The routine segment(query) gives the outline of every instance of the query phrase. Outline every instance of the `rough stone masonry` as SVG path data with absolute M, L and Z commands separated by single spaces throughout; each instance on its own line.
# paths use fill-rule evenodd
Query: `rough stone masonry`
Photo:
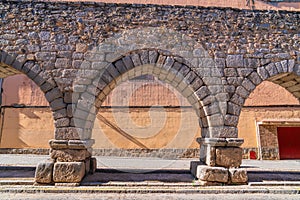
M 95 171 L 96 161 L 91 155 L 93 141 L 91 134 L 96 113 L 104 99 L 119 83 L 144 74 L 150 74 L 173 86 L 190 102 L 198 116 L 202 134 L 198 141 L 201 147 L 200 161 L 191 163 L 192 173 L 206 185 L 216 184 L 247 183 L 247 174 L 239 168 L 242 157 L 241 145 L 244 141 L 238 137 L 237 125 L 241 109 L 248 95 L 264 80 L 269 80 L 284 87 L 299 99 L 300 95 L 300 36 L 299 32 L 300 13 L 287 11 L 257 11 L 226 8 L 208 8 L 189 6 L 175 6 L 128 4 L 110 4 L 86 2 L 63 2 L 19 1 L 9 0 L 0 2 L 0 74 L 3 78 L 18 73 L 24 73 L 37 84 L 44 93 L 53 113 L 55 128 L 55 139 L 49 142 L 51 148 L 50 159 L 38 165 L 36 172 L 36 182 L 46 184 L 79 184 L 85 174 Z

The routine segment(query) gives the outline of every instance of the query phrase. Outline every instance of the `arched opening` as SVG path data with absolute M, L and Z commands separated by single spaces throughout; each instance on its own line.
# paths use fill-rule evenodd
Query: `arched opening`
M 1 121 L 1 140 L 0 147 L 8 149 L 17 149 L 17 152 L 40 153 L 48 154 L 49 145 L 48 141 L 54 137 L 53 132 L 54 132 L 53 117 L 48 103 L 43 93 L 36 85 L 33 81 L 23 74 L 18 74 L 4 78 L 2 84 L 2 88 Z
M 53 136 L 54 129 L 52 112 L 50 110 L 49 102 L 44 94 L 51 90 L 54 86 L 49 83 L 49 79 L 39 65 L 31 61 L 27 61 L 23 55 L 11 54 L 1 51 L 0 57 L 1 97 L 1 119 L 0 128 L 1 132 L 0 137 L 0 147 L 2 152 L 32 153 L 47 154 L 49 153 L 49 147 L 48 142 Z
M 252 92 L 246 100 L 242 109 L 241 112 L 238 125 L 239 133 L 239 137 L 244 138 L 244 143 L 242 147 L 244 148 L 244 158 L 259 159 L 271 160 L 276 159 L 300 159 L 300 149 L 297 143 L 300 138 L 300 114 L 299 93 L 300 89 L 299 84 L 299 76 L 292 73 L 285 73 L 283 74 L 276 75 L 259 84 Z
M 107 131 L 107 134 L 102 133 L 102 137 L 107 139 L 105 140 L 98 139 L 107 146 L 121 149 L 121 153 L 125 148 L 139 150 L 136 152 L 149 152 L 149 148 L 161 151 L 162 157 L 168 156 L 163 150 L 170 150 L 175 151 L 174 147 L 186 152 L 186 149 L 196 146 L 195 139 L 199 124 L 201 128 L 207 128 L 208 124 L 205 111 L 201 103 L 202 100 L 209 95 L 209 91 L 201 79 L 182 59 L 165 52 L 159 52 L 155 50 L 140 50 L 142 51 L 132 52 L 111 63 L 92 81 L 93 85 L 89 85 L 86 91 L 80 95 L 74 114 L 74 123 L 75 127 L 81 127 L 85 129 L 90 129 L 95 126 L 94 119 L 100 120 L 107 127 L 108 126 L 115 131 Z M 178 134 L 178 128 L 182 133 L 186 130 L 181 130 L 184 123 L 188 124 L 188 122 L 181 122 L 175 125 L 170 116 L 172 114 L 182 115 L 182 108 L 187 109 L 184 112 L 187 117 L 191 117 L 186 113 L 193 111 L 197 117 L 195 124 L 196 130 L 192 132 L 193 136 L 189 138 L 186 133 Z M 151 95 L 154 99 L 155 92 L 148 91 L 148 101 L 145 94 L 146 101 L 141 98 L 141 94 L 152 88 L 156 88 L 158 93 L 160 89 L 166 95 L 176 100 L 162 102 L 162 105 L 152 106 L 160 102 L 149 102 Z M 139 77 L 147 77 L 153 80 L 146 83 L 139 82 Z M 189 104 L 182 106 L 177 102 L 184 97 Z M 151 126 L 151 120 L 159 123 L 161 127 Z M 106 109 L 112 109 L 107 115 L 103 114 L 106 105 Z M 174 134 L 172 130 L 167 131 L 165 129 L 176 129 Z M 163 85 L 161 82 L 169 84 L 170 86 Z M 116 94 L 108 95 L 115 90 Z M 183 97 L 176 98 L 180 93 Z M 90 138 L 88 134 L 83 137 Z M 131 94 L 126 96 L 126 91 Z M 157 97 L 156 99 L 164 100 Z M 153 113 L 154 117 L 150 117 Z M 133 99 L 135 95 L 137 98 Z
M 199 144 L 196 143 L 196 138 L 201 136 L 198 121 L 198 117 L 189 102 L 175 89 L 170 85 L 159 80 L 155 77 L 151 75 L 143 75 L 132 79 L 122 82 L 106 97 L 99 110 L 93 133 L 93 138 L 95 139 L 94 152 L 102 155 L 136 157 L 180 158 L 195 157 L 199 150 Z

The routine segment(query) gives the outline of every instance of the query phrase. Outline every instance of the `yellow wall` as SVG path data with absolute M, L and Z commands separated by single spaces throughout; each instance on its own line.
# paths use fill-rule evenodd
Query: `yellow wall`
M 96 141 L 95 148 L 140 148 L 140 143 L 149 148 L 198 148 L 195 138 L 201 136 L 197 117 L 192 109 L 187 107 L 189 103 L 169 85 L 162 85 L 155 82 L 136 82 L 125 82 L 116 88 L 103 104 L 103 106 L 125 106 L 125 108 L 112 109 L 106 108 L 102 108 L 99 113 L 111 123 L 116 125 L 124 131 L 123 135 L 117 131 L 108 127 L 101 119 L 102 118 L 98 115 L 93 132 L 93 137 Z M 20 108 L 7 107 L 2 108 L 3 124 L 0 148 L 49 148 L 48 140 L 53 138 L 54 132 L 52 113 L 48 107 L 42 108 L 37 108 L 33 106 L 43 106 L 48 105 L 42 92 L 25 75 L 16 75 L 5 79 L 4 84 L 4 105 L 9 106 L 15 104 L 23 104 L 34 107 Z M 300 108 L 292 107 L 285 107 L 283 105 L 299 105 L 299 101 L 283 88 L 275 84 L 265 81 L 257 87 L 247 100 L 241 114 L 238 126 L 239 130 L 239 137 L 245 139 L 244 147 L 257 147 L 256 132 L 256 122 L 269 119 L 280 119 L 284 120 L 292 118 L 300 118 Z M 139 106 L 173 106 L 173 108 L 142 108 Z M 125 137 L 124 133 L 133 136 L 138 142 L 134 141 L 129 137 Z M 283 107 L 269 107 L 269 105 L 282 105 Z M 266 107 L 258 108 L 252 107 L 258 105 Z M 136 108 L 126 108 L 134 105 Z
M 2 117 L 4 113 L 4 116 L 2 132 L 1 143 L 0 147 L 3 148 L 49 148 L 48 141 L 53 138 L 54 134 L 54 129 L 52 117 L 52 112 L 47 108 L 2 108 Z
M 198 148 L 199 146 L 195 138 L 200 137 L 200 129 L 198 125 L 197 117 L 192 108 L 174 109 L 150 109 L 152 110 L 138 108 L 140 109 L 130 109 L 128 113 L 125 109 L 101 109 L 100 114 L 113 124 L 116 125 L 124 131 L 123 135 L 118 131 L 112 129 L 102 121 L 100 117 L 98 116 L 93 133 L 93 137 L 96 141 L 95 148 L 141 148 L 141 145 L 128 137 L 126 135 L 132 136 L 141 143 L 148 148 Z
M 256 122 L 258 122 L 272 120 L 277 119 L 275 120 L 281 121 L 279 120 L 285 121 L 288 119 L 298 119 L 299 121 L 300 115 L 300 107 L 297 108 L 293 107 L 287 108 L 289 107 L 273 108 L 268 108 L 264 107 L 266 108 L 243 108 L 241 114 L 238 126 L 239 133 L 239 137 L 245 139 L 245 141 L 243 145 L 243 147 L 247 147 L 251 148 L 254 147 L 258 147 L 257 145 L 256 126 Z

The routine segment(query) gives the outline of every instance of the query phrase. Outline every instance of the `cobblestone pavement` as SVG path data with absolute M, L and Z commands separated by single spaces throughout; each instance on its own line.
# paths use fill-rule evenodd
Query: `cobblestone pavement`
M 54 199 L 67 200 L 71 199 L 74 200 L 95 199 L 100 200 L 120 200 L 118 199 L 127 200 L 136 200 L 140 199 L 145 200 L 145 199 L 150 200 L 155 200 L 159 199 L 164 200 L 194 200 L 199 199 L 214 200 L 216 199 L 221 200 L 251 200 L 255 199 L 260 200 L 279 200 L 283 199 L 298 200 L 300 197 L 300 195 L 275 194 L 215 194 L 71 194 L 67 193 L 63 194 L 46 194 L 40 193 L 32 194 L 24 193 L 18 194 L 6 193 L 2 193 L 0 198 L 4 200 L 6 199 L 17 200 L 15 199 L 26 200 L 50 200 Z

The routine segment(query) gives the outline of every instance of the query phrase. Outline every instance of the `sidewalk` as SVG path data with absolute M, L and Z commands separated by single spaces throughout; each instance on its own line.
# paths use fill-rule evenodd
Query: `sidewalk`
M 96 156 L 98 168 L 120 169 L 141 170 L 160 170 L 164 169 L 183 170 L 189 170 L 191 160 L 196 162 L 197 158 L 187 159 L 169 160 L 165 159 L 153 158 L 138 158 L 108 157 Z M 300 160 L 243 160 L 241 168 L 245 168 L 249 171 L 258 171 L 262 170 L 273 171 L 300 171 Z M 22 154 L 0 154 L 0 166 L 20 166 L 35 167 L 38 163 L 50 158 L 48 155 Z
M 197 159 L 190 159 L 170 160 L 151 158 L 131 158 L 109 157 L 96 157 L 98 162 L 98 167 L 96 173 L 85 177 L 80 187 L 68 187 L 62 186 L 58 187 L 50 186 L 33 186 L 35 169 L 37 163 L 49 158 L 49 156 L 42 155 L 14 154 L 0 154 L 0 193 L 17 193 L 21 192 L 34 193 L 38 192 L 49 193 L 148 193 L 185 193 L 194 194 L 198 193 L 207 194 L 220 193 L 224 194 L 231 193 L 256 193 L 261 194 L 265 193 L 282 194 L 300 194 L 300 160 L 271 161 L 243 160 L 242 167 L 248 171 L 249 185 L 233 186 L 209 187 L 201 187 L 190 173 L 189 168 L 190 162 Z

